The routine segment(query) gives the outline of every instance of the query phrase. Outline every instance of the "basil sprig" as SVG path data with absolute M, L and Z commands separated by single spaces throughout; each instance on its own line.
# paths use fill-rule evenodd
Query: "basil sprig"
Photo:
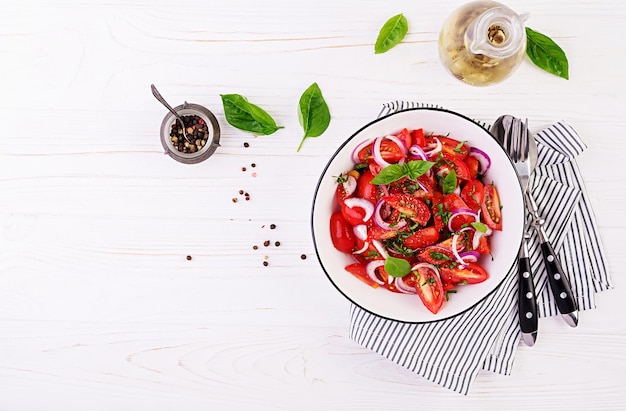
M 297 149 L 298 153 L 299 152 L 305 140 L 310 137 L 317 137 L 324 133 L 330 124 L 330 114 L 328 106 L 324 99 L 320 88 L 317 83 L 313 83 L 310 87 L 306 89 L 299 100 L 298 117 L 300 123 L 304 131 L 304 135 Z
M 526 50 L 526 54 L 535 65 L 544 70 L 552 74 L 556 75 L 565 79 L 569 79 L 568 68 L 568 60 L 565 53 L 551 38 L 526 26 L 527 43 Z
M 471 225 L 478 231 L 482 233 L 486 233 L 487 231 L 487 227 L 484 223 L 476 221 L 474 222 L 472 222 Z
M 221 94 L 226 119 L 229 124 L 238 129 L 260 135 L 269 135 L 284 127 L 277 125 L 273 118 L 265 111 L 261 108 L 249 102 L 246 97 L 238 94 Z
M 435 163 L 421 160 L 415 160 L 402 164 L 404 165 L 395 164 L 391 164 L 380 171 L 371 181 L 372 184 L 379 185 L 389 184 L 406 176 L 412 180 L 416 180 L 420 176 L 426 173 Z
M 451 169 L 447 175 L 444 178 L 442 182 L 443 188 L 443 193 L 445 194 L 449 194 L 453 192 L 456 188 L 457 184 L 457 180 L 456 173 L 454 169 Z
M 409 262 L 403 259 L 389 256 L 385 259 L 384 268 L 388 275 L 395 277 L 403 277 L 411 272 L 411 267 Z
M 380 54 L 388 51 L 402 41 L 408 32 L 408 22 L 406 18 L 403 14 L 399 14 L 386 21 L 382 28 L 381 28 L 375 44 L 375 54 Z

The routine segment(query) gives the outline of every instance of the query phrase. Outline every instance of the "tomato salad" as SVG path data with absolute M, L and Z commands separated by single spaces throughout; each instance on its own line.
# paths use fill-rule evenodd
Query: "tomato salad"
M 462 141 L 446 136 L 424 133 L 423 129 L 409 130 L 404 128 L 399 134 L 383 136 L 362 142 L 352 152 L 353 168 L 337 177 L 337 186 L 335 194 L 336 210 L 330 217 L 331 238 L 335 249 L 354 256 L 355 262 L 344 268 L 373 288 L 381 287 L 393 292 L 418 295 L 426 308 L 436 314 L 459 285 L 479 283 L 488 279 L 488 274 L 480 262 L 481 256 L 490 255 L 490 237 L 493 232 L 502 230 L 502 214 L 497 189 L 486 177 L 491 161 L 486 153 Z

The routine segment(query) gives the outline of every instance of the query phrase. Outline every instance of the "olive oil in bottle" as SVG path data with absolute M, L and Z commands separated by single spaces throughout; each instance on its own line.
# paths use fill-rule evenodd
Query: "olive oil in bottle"
M 518 67 L 525 55 L 526 43 L 526 36 L 524 24 L 525 16 L 520 16 L 504 5 L 490 0 L 485 1 L 481 0 L 468 3 L 455 10 L 445 21 L 440 33 L 439 42 L 439 53 L 440 59 L 445 68 L 454 76 L 463 82 L 476 86 L 484 86 L 494 84 L 503 80 L 510 76 Z

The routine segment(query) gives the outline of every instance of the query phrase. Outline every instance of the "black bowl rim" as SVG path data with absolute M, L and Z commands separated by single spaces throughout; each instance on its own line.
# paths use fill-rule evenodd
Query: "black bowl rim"
M 396 111 L 384 116 L 378 118 L 364 125 L 355 132 L 342 143 L 329 159 L 321 173 L 314 191 L 311 212 L 311 218 L 310 222 L 312 238 L 316 256 L 324 273 L 333 286 L 350 302 L 361 309 L 377 317 L 387 320 L 410 324 L 423 324 L 434 323 L 447 320 L 461 315 L 471 310 L 481 303 L 499 289 L 507 278 L 506 276 L 488 293 L 474 304 L 462 311 L 448 316 L 427 321 L 409 321 L 383 316 L 368 309 L 357 303 L 335 284 L 325 267 L 320 256 L 315 236 L 314 219 L 314 214 L 318 192 L 324 176 L 327 170 L 334 159 L 345 146 L 357 135 L 363 130 L 378 122 L 390 117 L 404 112 L 421 110 L 445 112 L 462 118 L 477 125 L 495 140 L 495 137 L 480 123 L 460 113 L 446 109 L 435 107 L 415 107 Z M 512 161 L 504 149 L 498 142 L 499 146 L 503 150 L 513 169 L 515 169 Z M 521 248 L 523 241 L 522 235 L 518 248 L 518 253 Z M 509 271 L 515 266 L 516 260 L 512 261 Z M 518 181 L 520 192 L 523 192 L 520 181 Z

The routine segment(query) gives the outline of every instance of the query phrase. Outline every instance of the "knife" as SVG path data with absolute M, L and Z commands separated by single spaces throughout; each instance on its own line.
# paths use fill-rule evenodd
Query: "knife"
M 548 282 L 557 306 L 564 320 L 570 326 L 575 328 L 578 324 L 578 308 L 576 300 L 574 298 L 568 278 L 560 263 L 549 238 L 543 227 L 545 221 L 539 214 L 537 205 L 529 189 L 526 193 L 527 204 L 532 217 L 532 225 L 535 229 L 539 239 L 542 255 L 546 268 L 548 276 Z M 538 152 L 536 141 L 530 132 L 526 124 L 523 124 L 523 131 L 527 136 L 529 143 L 529 154 L 530 158 L 537 158 Z

